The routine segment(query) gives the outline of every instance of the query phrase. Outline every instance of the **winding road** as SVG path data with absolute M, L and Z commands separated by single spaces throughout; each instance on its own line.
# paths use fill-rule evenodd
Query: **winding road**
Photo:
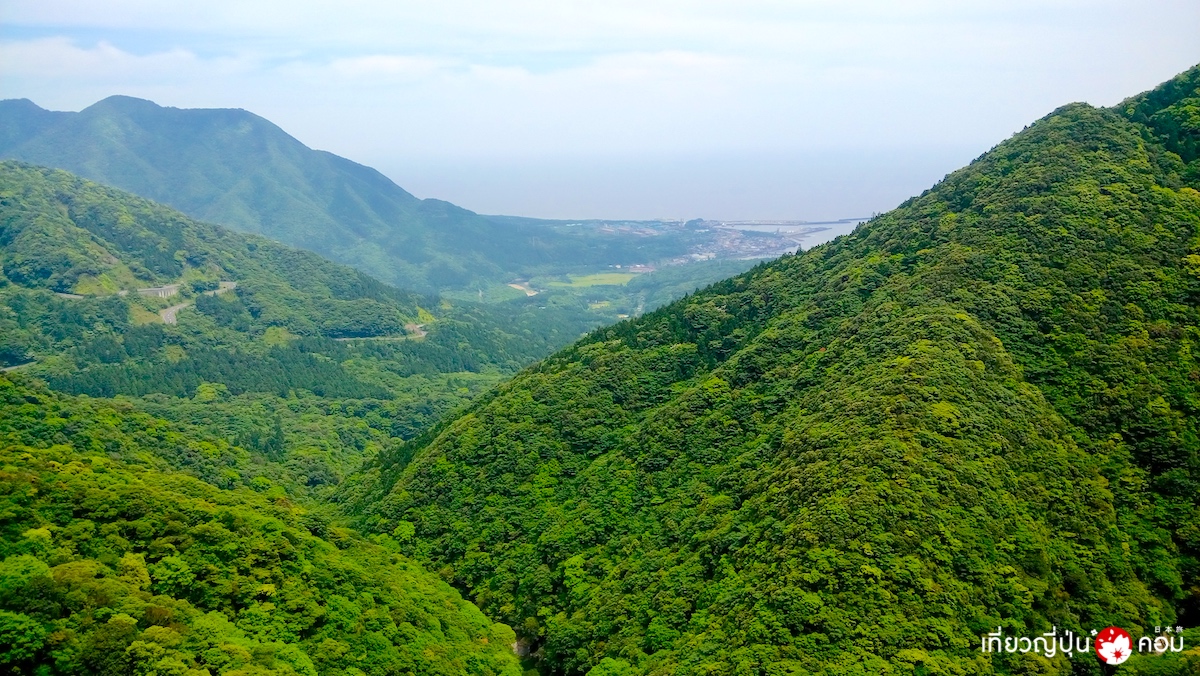
M 405 325 L 406 334 L 400 335 L 369 336 L 355 337 L 341 337 L 335 338 L 332 340 L 345 342 L 352 341 L 398 341 L 423 338 L 429 334 L 424 329 L 425 324 L 417 324 L 411 323 Z
M 159 311 L 159 316 L 165 324 L 170 324 L 172 325 L 177 323 L 177 315 L 178 311 L 191 305 L 191 302 L 185 302 L 168 307 Z
M 165 324 L 177 324 L 177 312 L 193 304 L 189 301 L 171 306 L 159 311 L 159 316 Z M 204 295 L 214 296 L 223 294 L 236 288 L 238 282 L 228 281 L 221 281 L 218 289 L 203 292 Z

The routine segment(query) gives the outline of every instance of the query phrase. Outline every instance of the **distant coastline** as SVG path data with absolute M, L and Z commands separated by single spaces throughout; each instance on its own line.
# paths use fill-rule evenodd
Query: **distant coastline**
M 829 241 L 841 235 L 850 233 L 860 224 L 870 219 L 868 218 L 846 218 L 837 220 L 825 221 L 756 220 L 734 221 L 715 221 L 707 223 L 710 227 L 779 234 L 787 236 L 795 241 L 800 251 Z

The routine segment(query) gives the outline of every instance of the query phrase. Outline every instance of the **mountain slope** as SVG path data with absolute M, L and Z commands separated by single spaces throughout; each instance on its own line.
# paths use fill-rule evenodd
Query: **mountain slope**
M 429 338 L 393 346 L 418 361 L 452 361 L 474 368 L 486 363 L 512 369 L 552 348 L 554 342 L 567 340 L 594 320 L 590 317 L 555 316 L 570 325 L 559 330 L 547 325 L 533 303 L 510 303 L 500 312 L 394 289 L 354 270 L 256 236 L 244 235 L 193 220 L 160 205 L 56 171 L 6 161 L 0 164 L 0 284 L 53 307 L 41 313 L 46 320 L 72 321 L 71 307 L 114 315 L 104 320 L 114 332 L 156 324 L 166 332 L 200 333 L 209 346 L 237 346 L 243 341 L 261 339 L 270 330 L 313 340 L 425 337 Z M 18 341 L 24 329 L 33 350 L 40 339 L 47 350 L 81 346 L 67 340 L 68 329 L 23 321 L 4 337 Z M 194 308 L 177 314 L 175 329 L 141 312 L 180 302 Z M 527 335 L 534 320 L 539 322 L 537 337 Z M 416 328 L 416 322 L 429 322 L 428 332 Z M 103 351 L 85 348 L 80 357 Z M 161 300 L 154 295 L 155 288 L 163 291 Z
M 466 286 L 481 280 L 506 283 L 513 277 L 545 264 L 601 264 L 644 262 L 659 255 L 679 255 L 687 252 L 671 242 L 656 256 L 646 251 L 659 243 L 580 240 L 543 227 L 493 221 L 443 201 L 417 199 L 378 172 L 335 155 L 310 149 L 265 119 L 242 110 L 163 108 L 145 100 L 113 95 L 78 113 L 47 112 L 26 100 L 0 100 L 0 156 L 63 169 L 174 207 L 195 218 L 266 236 L 293 246 L 312 250 L 400 287 L 424 292 Z
M 548 306 L 544 298 L 482 307 L 401 292 L 354 270 L 255 236 L 193 221 L 173 210 L 63 172 L 0 161 L 0 368 L 17 368 L 65 392 L 98 396 L 134 396 L 136 405 L 184 426 L 213 429 L 245 450 L 222 467 L 209 468 L 197 475 L 222 486 L 246 485 L 262 476 L 288 488 L 290 495 L 327 491 L 380 448 L 398 446 L 448 412 L 526 364 L 577 338 L 595 319 L 583 308 Z
M 0 667 L 13 674 L 253 674 L 288 676 L 364 673 L 515 675 L 521 672 L 509 647 L 513 631 L 491 622 L 441 580 L 395 552 L 395 544 L 386 538 L 371 543 L 278 496 L 249 490 L 221 490 L 177 471 L 180 462 L 214 443 L 213 438 L 183 433 L 165 421 L 131 411 L 127 405 L 59 395 L 0 376 Z
M 1155 625 L 1193 625 L 1200 616 L 1200 369 L 1193 355 L 1200 333 L 1200 204 L 1194 155 L 1179 154 L 1199 127 L 1183 111 L 1197 95 L 1197 69 L 1113 111 L 1075 104 L 1059 109 L 921 195 L 830 244 L 756 268 L 642 318 L 607 328 L 525 372 L 398 457 L 382 460 L 345 495 L 365 528 L 416 528 L 409 551 L 451 576 L 489 614 L 513 625 L 549 673 L 872 674 L 1098 673 L 1090 656 L 980 655 L 979 637 L 999 627 L 1009 636 L 1116 626 L 1150 635 Z M 1125 669 L 1185 674 L 1200 667 L 1194 653 L 1186 656 L 1136 657 Z

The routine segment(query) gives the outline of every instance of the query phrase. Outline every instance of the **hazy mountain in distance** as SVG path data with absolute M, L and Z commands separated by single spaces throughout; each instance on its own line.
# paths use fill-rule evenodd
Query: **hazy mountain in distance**
M 640 261 L 636 249 L 622 254 L 620 243 L 582 247 L 577 239 L 531 225 L 496 222 L 444 201 L 414 197 L 377 171 L 327 152 L 311 149 L 267 120 L 241 109 L 177 109 L 126 96 L 111 96 L 77 113 L 46 111 L 26 99 L 0 101 L 0 156 L 65 170 L 177 208 L 191 217 L 266 236 L 292 246 L 310 249 L 400 287 L 421 291 L 460 288 L 480 280 L 507 282 L 511 276 L 549 262 L 603 264 Z

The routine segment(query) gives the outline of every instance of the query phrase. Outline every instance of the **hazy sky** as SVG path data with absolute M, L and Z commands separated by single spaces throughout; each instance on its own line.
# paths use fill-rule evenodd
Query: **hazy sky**
M 1081 101 L 1108 106 L 1200 62 L 1200 1 L 915 0 L 911 1 L 655 0 L 584 2 L 570 0 L 308 1 L 4 0 L 0 3 L 0 98 L 26 97 L 50 109 L 78 110 L 116 92 L 181 107 L 239 107 L 265 116 L 307 144 L 377 167 L 418 196 L 445 198 L 477 211 L 555 217 L 830 218 L 884 211 L 1063 103 Z

